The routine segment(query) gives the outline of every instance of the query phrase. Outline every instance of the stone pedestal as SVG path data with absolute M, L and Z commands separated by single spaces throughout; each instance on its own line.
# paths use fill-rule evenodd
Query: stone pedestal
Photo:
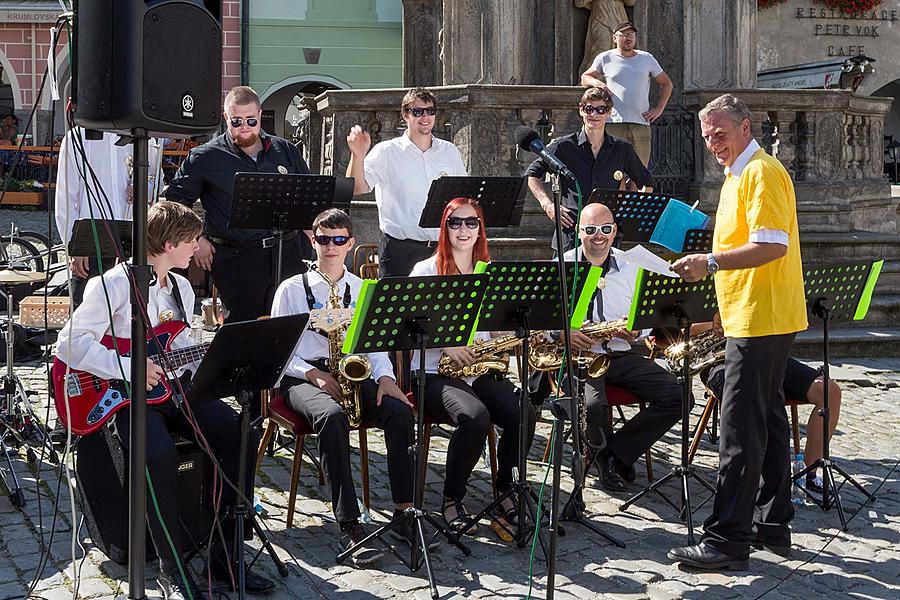
M 756 83 L 757 37 L 757 0 L 684 0 L 683 17 L 684 63 L 683 90 L 711 88 L 754 88 Z
M 442 26 L 442 0 L 403 0 L 403 85 L 407 87 L 428 87 L 438 85 L 442 82 L 442 68 L 440 56 L 441 45 L 440 34 Z

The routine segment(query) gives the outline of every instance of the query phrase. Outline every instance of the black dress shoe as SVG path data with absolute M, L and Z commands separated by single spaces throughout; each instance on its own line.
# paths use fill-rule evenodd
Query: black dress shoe
M 746 570 L 749 565 L 749 560 L 727 555 L 702 542 L 698 545 L 675 548 L 669 551 L 667 555 L 669 559 L 675 560 L 683 564 L 697 569 L 708 570 Z
M 245 567 L 244 575 L 245 591 L 250 594 L 264 594 L 272 590 L 274 586 L 273 582 L 267 578 L 257 574 Z M 232 590 L 236 589 L 232 586 L 232 575 L 234 578 L 234 585 L 237 586 L 237 575 L 236 566 L 233 567 L 231 573 L 223 566 L 217 564 L 212 567 L 212 577 L 217 583 L 222 584 Z
M 602 487 L 608 491 L 626 491 L 626 482 L 619 473 L 617 466 L 618 460 L 615 455 L 609 452 L 603 452 L 599 459 L 602 472 L 601 477 Z
M 629 483 L 633 482 L 636 478 L 636 472 L 633 463 L 627 464 L 617 458 L 616 461 L 617 472 L 621 475 L 624 480 Z
M 768 551 L 785 558 L 789 557 L 791 549 L 791 545 L 774 544 L 755 538 L 751 537 L 750 543 L 752 548 L 756 550 L 763 550 Z

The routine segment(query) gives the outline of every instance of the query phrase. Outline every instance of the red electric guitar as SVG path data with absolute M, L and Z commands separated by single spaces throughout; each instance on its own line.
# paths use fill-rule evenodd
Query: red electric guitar
M 77 435 L 87 435 L 97 430 L 116 412 L 131 403 L 123 380 L 106 380 L 87 372 L 71 369 L 66 377 L 67 364 L 55 357 L 51 373 L 57 417 Z M 165 364 L 158 349 L 156 338 L 173 369 L 198 361 L 204 356 L 210 344 L 206 343 L 170 351 L 172 341 L 187 328 L 186 322 L 172 321 L 156 326 L 148 336 L 148 357 L 161 366 Z M 172 396 L 172 388 L 164 378 L 153 390 L 147 392 L 147 405 L 161 404 Z M 104 336 L 100 343 L 108 349 L 118 348 L 122 356 L 130 356 L 130 338 L 116 338 L 114 346 L 112 336 Z M 66 392 L 68 396 L 69 423 L 66 423 Z

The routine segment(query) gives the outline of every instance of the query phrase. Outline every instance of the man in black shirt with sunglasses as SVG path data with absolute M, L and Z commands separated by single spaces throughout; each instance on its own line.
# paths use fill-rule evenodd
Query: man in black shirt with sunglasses
M 200 248 L 194 259 L 203 270 L 211 271 L 214 284 L 230 313 L 227 322 L 251 320 L 268 314 L 278 284 L 277 263 L 278 244 L 271 229 L 238 229 L 230 227 L 235 174 L 239 172 L 257 172 L 306 174 L 310 172 L 298 149 L 285 139 L 267 134 L 261 128 L 261 106 L 258 96 L 249 86 L 237 86 L 228 93 L 224 102 L 226 132 L 192 151 L 175 175 L 166 192 L 167 199 L 191 206 L 199 198 L 205 212 L 203 236 L 199 240 Z M 281 280 L 307 270 L 301 259 L 313 257 L 309 236 L 292 230 L 283 235 Z
M 584 125 L 580 131 L 554 140 L 548 147 L 574 174 L 580 186 L 582 195 L 582 206 L 586 205 L 594 188 L 619 189 L 621 184 L 630 179 L 639 191 L 649 192 L 653 190 L 653 179 L 630 144 L 623 140 L 605 133 L 606 122 L 612 106 L 612 100 L 608 90 L 604 88 L 590 88 L 584 92 L 579 105 L 579 112 Z M 565 238 L 563 252 L 574 248 L 577 237 L 575 227 L 578 211 L 578 200 L 576 192 L 566 180 L 562 179 L 563 191 L 561 218 Z M 542 181 L 547 172 L 546 164 L 539 158 L 532 163 L 526 171 L 529 188 L 551 221 L 555 221 L 555 210 L 553 200 L 547 192 Z M 556 250 L 556 241 L 553 235 L 552 246 Z M 620 179 L 616 179 L 617 173 L 621 175 Z

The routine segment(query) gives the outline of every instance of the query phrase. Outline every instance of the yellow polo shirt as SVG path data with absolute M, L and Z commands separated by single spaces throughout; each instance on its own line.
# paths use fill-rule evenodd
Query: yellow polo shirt
M 788 251 L 783 257 L 756 268 L 719 271 L 715 276 L 716 292 L 724 331 L 727 337 L 755 337 L 792 333 L 807 329 L 807 321 L 795 194 L 790 176 L 781 162 L 760 148 L 751 157 L 739 174 L 729 173 L 721 189 L 713 240 L 713 252 L 733 250 L 751 241 L 751 235 L 762 230 L 779 230 L 788 233 Z

